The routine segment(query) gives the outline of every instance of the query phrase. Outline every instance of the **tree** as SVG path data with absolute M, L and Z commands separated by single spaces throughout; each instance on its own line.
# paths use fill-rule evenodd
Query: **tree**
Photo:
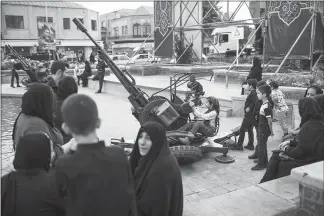
M 203 23 L 211 23 L 222 22 L 223 13 L 221 12 L 222 7 L 218 6 L 217 7 L 218 1 L 203 1 L 203 17 L 205 17 L 203 21 Z M 209 28 L 204 30 L 209 37 L 211 37 L 211 35 L 214 29 L 213 28 Z M 211 26 L 210 25 L 203 25 L 203 28 L 207 28 Z M 203 32 L 203 38 L 205 42 L 205 39 L 206 36 Z M 208 14 L 208 12 L 211 8 L 211 10 Z M 211 5 L 212 3 L 213 7 Z M 207 13 L 207 17 L 206 15 Z M 212 9 L 213 8 L 215 9 Z

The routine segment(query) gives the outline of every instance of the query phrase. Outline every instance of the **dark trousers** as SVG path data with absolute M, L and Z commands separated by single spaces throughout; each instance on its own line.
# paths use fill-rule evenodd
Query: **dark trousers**
M 237 144 L 238 146 L 242 146 L 244 141 L 245 135 L 246 130 L 248 133 L 249 140 L 248 145 L 254 145 L 254 136 L 253 129 L 255 126 L 254 120 L 253 117 L 244 117 L 240 128 L 240 133 Z
M 259 165 L 267 165 L 268 163 L 267 145 L 268 137 L 270 136 L 270 132 L 267 130 L 263 130 L 259 128 L 258 139 L 258 148 L 256 152 L 257 152 L 257 156 L 259 160 Z
M 99 90 L 97 90 L 101 92 L 102 90 L 102 88 L 103 86 L 105 73 L 98 73 L 99 83 Z
M 214 130 L 210 128 L 207 127 L 203 122 L 204 121 L 198 121 L 194 122 L 190 122 L 186 124 L 179 129 L 181 131 L 189 131 L 193 134 L 196 134 L 198 132 L 202 134 L 204 136 L 212 136 L 214 132 Z
M 14 78 L 16 78 L 17 86 L 19 85 L 19 76 L 17 72 L 15 71 L 17 70 L 12 70 L 11 79 L 11 86 L 15 85 L 14 84 Z

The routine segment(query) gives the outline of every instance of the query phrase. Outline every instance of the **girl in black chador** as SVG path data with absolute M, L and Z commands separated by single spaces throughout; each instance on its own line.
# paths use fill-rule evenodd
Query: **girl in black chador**
M 252 63 L 253 65 L 247 77 L 245 82 L 242 83 L 242 85 L 246 84 L 246 81 L 249 79 L 256 79 L 258 82 L 262 80 L 262 70 L 263 70 L 261 65 L 261 61 L 258 57 L 254 57 Z M 244 95 L 244 88 L 242 88 L 241 95 Z
M 134 183 L 136 194 L 137 212 L 137 216 L 157 215 L 162 216 L 182 216 L 183 210 L 183 187 L 180 169 L 175 157 L 170 152 L 166 137 L 166 132 L 163 126 L 155 122 L 147 122 L 140 129 L 132 152 L 130 156 L 130 162 L 131 168 L 134 178 Z
M 279 150 L 274 152 L 270 160 L 265 174 L 260 183 L 290 175 L 290 173 L 293 168 L 324 160 L 324 128 L 323 117 L 321 113 L 321 109 L 318 103 L 314 98 L 309 97 L 300 99 L 298 105 L 301 118 L 299 137 L 297 141 L 296 140 L 288 141 L 284 142 L 279 145 Z
M 63 202 L 60 202 L 58 194 L 52 181 L 52 177 L 49 173 L 51 165 L 51 154 L 53 147 L 50 139 L 45 133 L 39 132 L 35 132 L 21 137 L 18 144 L 13 163 L 15 170 L 6 175 L 1 178 L 1 216 L 34 216 L 38 215 L 47 216 L 59 216 L 64 214 Z

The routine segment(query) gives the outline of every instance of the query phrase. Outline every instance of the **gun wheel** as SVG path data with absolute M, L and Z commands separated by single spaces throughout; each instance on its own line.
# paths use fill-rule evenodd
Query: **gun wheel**
M 181 146 L 176 146 L 170 147 L 170 149 L 171 153 L 175 156 L 178 161 L 178 163 L 183 165 L 190 164 L 191 164 L 201 159 L 202 157 L 202 150 L 199 148 L 194 146 L 190 146 L 180 145 Z

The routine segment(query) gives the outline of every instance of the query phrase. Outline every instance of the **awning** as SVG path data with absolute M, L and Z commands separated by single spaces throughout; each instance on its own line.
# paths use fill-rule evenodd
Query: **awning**
M 67 46 L 67 47 L 71 46 L 74 47 L 72 46 L 85 47 L 93 47 L 95 46 L 91 40 L 56 40 L 57 45 L 56 46 L 60 47 L 64 46 L 63 47 Z M 103 41 L 95 41 L 102 47 L 103 47 Z
M 36 40 L 1 40 L 1 46 L 4 47 L 6 45 L 11 45 L 13 47 L 33 47 L 34 45 L 38 46 L 38 41 Z
M 56 46 L 60 47 L 65 46 L 74 46 L 89 47 L 93 47 L 95 46 L 91 40 L 56 40 Z M 2 40 L 1 42 L 1 46 L 5 46 L 6 44 L 10 45 L 14 47 L 33 47 L 34 45 L 38 46 L 38 40 Z M 103 47 L 103 41 L 95 41 L 102 47 Z

